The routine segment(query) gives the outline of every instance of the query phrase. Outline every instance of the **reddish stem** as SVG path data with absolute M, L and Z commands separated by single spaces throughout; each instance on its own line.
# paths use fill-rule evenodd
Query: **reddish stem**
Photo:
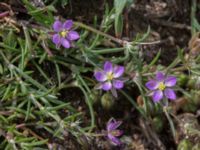
M 2 18 L 9 15 L 9 11 L 5 11 L 5 12 L 0 13 L 0 18 Z

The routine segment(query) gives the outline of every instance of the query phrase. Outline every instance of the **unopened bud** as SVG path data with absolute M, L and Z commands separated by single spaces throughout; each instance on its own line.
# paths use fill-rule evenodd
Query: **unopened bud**
M 179 144 L 177 149 L 180 150 L 191 150 L 192 148 L 192 144 L 189 140 L 185 139 L 183 140 L 179 143 Z
M 156 132 L 161 132 L 163 128 L 163 119 L 162 121 L 161 117 L 157 117 L 159 116 L 153 118 L 153 126 Z
M 97 103 L 97 101 L 99 100 L 100 94 L 99 96 L 99 91 L 97 90 L 92 90 L 89 96 L 93 104 Z
M 101 103 L 103 107 L 103 108 L 108 109 L 109 109 L 113 106 L 114 102 L 113 96 L 109 93 L 105 93 L 101 98 Z

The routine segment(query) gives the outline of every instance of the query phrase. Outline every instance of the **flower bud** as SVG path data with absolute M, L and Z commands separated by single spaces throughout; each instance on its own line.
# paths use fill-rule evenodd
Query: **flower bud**
M 189 140 L 185 139 L 183 140 L 179 143 L 179 144 L 177 149 L 180 150 L 191 150 L 192 148 L 192 144 Z
M 143 107 L 144 104 L 143 99 L 141 95 L 140 94 L 137 98 L 137 104 L 141 107 Z
M 200 90 L 193 90 L 192 95 L 193 100 L 194 104 L 198 106 L 199 104 L 200 106 Z
M 199 94 L 200 91 L 196 90 L 190 90 L 190 92 L 191 98 L 184 98 L 187 100 L 186 103 L 182 108 L 183 110 L 187 112 L 187 111 L 192 112 L 196 112 L 198 108 L 198 107 L 200 104 L 200 92 Z
M 101 103 L 103 107 L 103 108 L 108 109 L 109 109 L 113 106 L 114 102 L 114 100 L 112 94 L 109 93 L 105 93 L 101 98 Z
M 178 77 L 178 82 L 179 86 L 183 86 L 187 84 L 188 78 L 188 76 L 184 74 L 180 74 L 179 79 Z
M 200 32 L 199 32 L 195 34 L 194 34 L 190 40 L 188 44 L 190 51 L 190 55 L 192 55 L 194 57 L 198 56 L 200 53 L 200 47 L 199 43 L 200 39 Z
M 98 99 L 99 101 L 100 94 L 99 96 L 99 91 L 95 90 L 92 90 L 90 94 L 89 95 L 90 98 L 93 104 L 97 103 Z
M 188 87 L 192 89 L 200 89 L 200 77 L 198 76 L 192 76 L 189 81 L 188 83 Z
M 192 78 L 190 78 L 187 84 L 187 87 L 191 89 L 194 89 L 195 87 L 196 81 Z
M 161 132 L 163 128 L 163 121 L 161 117 L 158 116 L 153 118 L 153 123 L 152 121 L 153 125 L 153 129 L 154 128 L 156 132 Z

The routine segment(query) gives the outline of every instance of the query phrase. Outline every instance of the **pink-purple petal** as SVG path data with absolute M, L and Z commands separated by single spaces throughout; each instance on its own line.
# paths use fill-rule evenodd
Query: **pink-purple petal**
M 67 39 L 63 38 L 62 37 L 61 42 L 62 46 L 66 48 L 70 48 L 70 43 Z
M 54 31 L 56 32 L 60 32 L 62 29 L 62 23 L 61 22 L 57 20 L 57 21 L 54 22 L 53 27 Z
M 117 138 L 111 134 L 108 134 L 108 137 L 113 144 L 116 145 L 121 145 L 121 141 Z
M 106 81 L 107 78 L 104 72 L 95 72 L 94 75 L 97 81 L 102 82 Z
M 159 102 L 163 97 L 163 92 L 159 90 L 155 91 L 153 93 L 153 101 L 155 102 Z
M 52 40 L 54 44 L 59 44 L 61 41 L 60 35 L 58 34 L 54 34 Z
M 113 83 L 114 88 L 118 89 L 122 89 L 124 86 L 124 82 L 120 80 L 114 80 Z
M 110 131 L 117 129 L 122 123 L 122 121 L 117 121 L 113 119 L 110 119 L 107 124 L 107 130 Z
M 149 90 L 154 90 L 158 88 L 159 84 L 158 82 L 154 80 L 152 80 L 148 81 L 145 85 Z
M 113 121 L 112 117 L 107 123 L 106 129 L 108 130 L 106 131 L 110 131 L 112 127 L 114 119 Z
M 106 61 L 104 64 L 104 71 L 108 73 L 111 73 L 113 70 L 112 63 L 110 61 Z
M 111 82 L 106 82 L 102 84 L 102 89 L 106 91 L 110 90 L 112 87 L 112 86 Z
M 69 31 L 67 38 L 70 40 L 76 40 L 80 38 L 79 34 L 75 31 Z
M 111 128 L 110 126 L 110 130 L 114 130 L 118 128 L 122 123 L 122 121 L 115 121 L 114 123 L 113 121 Z
M 164 90 L 164 93 L 167 98 L 171 100 L 175 100 L 176 99 L 176 95 L 174 91 L 174 90 L 168 88 Z
M 168 76 L 166 79 L 164 84 L 168 87 L 171 87 L 176 85 L 177 80 L 175 76 Z
M 156 80 L 159 81 L 163 81 L 165 79 L 165 75 L 161 72 L 157 72 L 156 76 Z
M 117 78 L 121 76 L 124 72 L 124 67 L 122 66 L 115 66 L 113 70 L 114 79 L 115 78 Z
M 73 24 L 73 21 L 71 20 L 66 20 L 63 25 L 63 28 L 68 30 L 72 28 Z
M 117 137 L 121 136 L 124 132 L 121 130 L 115 130 L 115 134 L 113 134 Z

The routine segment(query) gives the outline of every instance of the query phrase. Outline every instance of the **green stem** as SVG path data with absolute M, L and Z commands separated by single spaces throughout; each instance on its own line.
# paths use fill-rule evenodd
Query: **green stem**
M 91 93 L 91 91 L 83 79 L 80 75 L 77 76 L 78 78 L 86 89 L 88 93 Z
M 125 48 L 123 47 L 119 48 L 117 48 L 109 49 L 111 48 L 107 49 L 95 50 L 91 50 L 91 52 L 98 54 L 103 54 L 112 53 L 110 52 L 115 53 L 120 52 L 125 50 Z
M 97 34 L 105 37 L 112 40 L 113 41 L 123 46 L 125 46 L 123 45 L 129 41 L 127 41 L 119 39 L 107 34 L 92 27 L 84 24 L 80 22 L 74 22 L 75 25 L 81 27 L 85 29 L 93 32 Z M 134 44 L 143 45 L 152 45 L 161 43 L 160 39 L 159 41 L 149 42 L 140 42 L 142 41 L 149 35 L 150 29 L 149 27 L 148 30 L 146 34 L 145 33 L 145 37 L 144 35 L 141 40 L 137 42 L 136 40 L 134 43 Z
M 99 134 L 91 133 L 84 133 L 88 136 L 97 137 L 107 136 L 106 135 L 105 133 L 97 133 Z
M 82 86 L 79 86 L 79 87 L 82 91 L 86 99 L 86 102 L 89 108 L 91 119 L 91 124 L 89 130 L 90 133 L 95 126 L 95 122 L 94 111 L 92 105 L 92 104 L 89 97 L 88 98 L 88 94 Z
M 165 106 L 164 105 L 163 110 L 169 122 L 172 133 L 174 140 L 176 140 L 176 133 L 174 125 L 172 120 L 167 110 L 167 107 Z
M 121 45 L 125 44 L 124 43 L 124 41 L 122 40 L 109 35 L 96 29 L 84 24 L 80 22 L 74 22 L 75 25 L 86 29 L 93 32 L 98 34 L 99 35 L 100 35 L 112 40 L 113 41 Z
M 95 125 L 95 119 L 94 112 L 91 101 L 90 100 L 90 96 L 89 98 L 88 93 L 91 93 L 91 91 L 85 82 L 80 75 L 77 75 L 78 79 L 86 89 L 86 90 L 80 85 L 79 86 L 83 93 L 86 99 L 86 102 L 89 108 L 90 113 L 91 117 L 91 124 L 89 132 L 91 132 L 92 128 L 93 129 Z M 87 92 L 85 91 L 87 90 Z

